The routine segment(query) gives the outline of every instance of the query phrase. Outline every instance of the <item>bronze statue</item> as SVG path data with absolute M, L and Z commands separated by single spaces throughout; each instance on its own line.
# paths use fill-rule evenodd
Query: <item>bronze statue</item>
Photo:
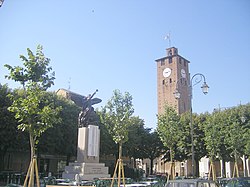
M 83 127 L 87 127 L 89 125 L 98 125 L 99 119 L 97 115 L 92 106 L 92 105 L 100 103 L 102 100 L 98 98 L 93 98 L 94 96 L 98 91 L 97 89 L 92 95 L 90 93 L 87 97 L 85 96 L 83 97 L 82 102 L 82 109 L 80 113 L 79 112 L 78 122 L 78 126 L 79 128 Z

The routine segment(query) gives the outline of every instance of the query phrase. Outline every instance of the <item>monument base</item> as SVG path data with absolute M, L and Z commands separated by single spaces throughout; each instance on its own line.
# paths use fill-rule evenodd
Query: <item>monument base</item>
M 63 172 L 62 177 L 63 178 L 78 180 L 92 180 L 95 178 L 102 178 L 111 177 L 108 173 L 108 168 L 107 166 L 106 168 L 104 163 L 99 163 L 99 157 L 100 135 L 100 130 L 98 126 L 90 125 L 87 126 L 89 127 L 82 127 L 78 129 L 78 140 L 77 157 L 77 161 L 69 164 L 70 165 L 65 167 L 65 171 Z
M 77 175 L 78 178 L 79 176 L 79 180 L 92 180 L 96 178 L 109 178 L 110 176 L 108 173 L 108 168 L 107 166 L 106 168 L 104 163 L 80 163 L 76 162 L 74 163 L 69 163 L 69 166 L 67 166 L 66 165 L 65 170 L 62 175 L 62 178 L 75 180 Z

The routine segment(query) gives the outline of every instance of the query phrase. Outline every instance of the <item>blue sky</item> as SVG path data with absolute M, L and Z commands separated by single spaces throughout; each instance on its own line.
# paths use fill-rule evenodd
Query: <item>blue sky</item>
M 193 88 L 193 111 L 198 113 L 207 112 L 212 112 L 214 108 L 235 106 L 248 103 L 250 98 L 250 0 L 160 0 L 156 1 L 142 0 L 88 0 L 74 0 L 70 1 L 62 0 L 46 0 L 42 1 L 34 0 L 5 0 L 3 5 L 0 9 L 0 84 L 8 83 L 11 88 L 20 86 L 3 78 L 9 72 L 3 66 L 4 64 L 17 65 L 23 65 L 18 55 L 22 54 L 26 55 L 26 47 L 34 51 L 39 43 L 43 45 L 45 56 L 51 59 L 51 65 L 56 74 L 55 84 L 50 90 L 64 88 L 85 95 L 99 89 L 97 96 L 104 101 L 96 106 L 103 107 L 113 94 L 113 90 L 118 89 L 122 92 L 128 91 L 133 97 L 133 102 L 136 115 L 145 120 L 146 127 L 156 128 L 157 100 L 156 59 L 166 56 L 166 49 L 169 45 L 168 41 L 163 39 L 170 31 L 171 37 L 171 45 L 178 48 L 179 54 L 190 61 L 189 67 L 191 76 L 196 73 L 204 74 L 210 89 L 208 94 L 204 96 L 198 85 Z

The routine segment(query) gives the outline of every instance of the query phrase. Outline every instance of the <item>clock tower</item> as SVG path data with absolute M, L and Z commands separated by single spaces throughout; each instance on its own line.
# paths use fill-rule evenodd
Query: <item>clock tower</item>
M 158 109 L 158 114 L 162 114 L 164 111 L 164 106 L 167 105 L 171 106 L 175 108 L 177 113 L 180 114 L 190 110 L 190 91 L 189 93 L 190 77 L 189 70 L 188 66 L 190 62 L 178 54 L 178 48 L 172 47 L 166 50 L 167 54 L 166 57 L 161 58 L 156 60 L 157 64 L 157 87 Z M 180 95 L 175 94 L 177 89 L 179 94 Z

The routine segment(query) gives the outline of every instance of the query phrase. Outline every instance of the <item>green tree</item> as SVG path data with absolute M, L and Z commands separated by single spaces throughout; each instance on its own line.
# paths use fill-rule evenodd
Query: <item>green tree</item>
M 173 178 L 174 178 L 174 161 L 176 144 L 178 143 L 179 136 L 179 132 L 180 116 L 176 113 L 175 109 L 166 105 L 165 104 L 165 109 L 163 114 L 158 115 L 157 133 L 158 133 L 161 140 L 165 147 L 167 147 L 170 155 L 170 161 L 171 165 L 170 172 L 170 177 Z
M 14 117 L 14 114 L 9 111 L 8 110 L 8 106 L 9 108 L 11 104 L 11 100 L 6 96 L 11 92 L 7 85 L 0 85 L 0 104 L 1 102 L 0 109 L 0 138 L 0 170 L 3 170 L 4 168 L 4 157 L 8 150 L 14 147 L 15 146 L 18 135 L 17 128 L 17 122 Z
M 144 153 L 144 158 L 149 158 L 150 160 L 150 173 L 152 176 L 153 172 L 153 161 L 156 157 L 157 158 L 163 154 L 165 150 L 165 148 L 157 132 L 155 131 L 153 132 L 147 131 L 147 135 L 146 133 L 145 136 L 144 136 L 141 148 L 138 150 L 141 151 Z
M 124 152 L 123 150 L 124 156 L 128 156 L 131 158 L 137 159 L 138 158 L 145 158 L 145 156 L 142 150 L 141 150 L 144 140 L 144 139 L 147 134 L 151 129 L 145 129 L 144 126 L 144 120 L 140 119 L 138 116 L 134 117 L 135 116 L 131 117 L 131 124 L 128 129 L 128 141 L 124 143 Z
M 203 125 L 203 129 L 205 134 L 204 138 L 206 147 L 208 154 L 206 154 L 210 157 L 211 163 L 213 163 L 215 159 L 220 159 L 222 164 L 222 177 L 226 177 L 225 169 L 225 165 L 226 161 L 231 161 L 230 152 L 228 148 L 227 150 L 227 144 L 225 140 L 225 137 L 228 132 L 227 131 L 226 124 L 225 124 L 227 120 L 226 117 L 225 112 L 224 112 L 219 109 L 220 110 L 214 110 L 213 114 L 208 115 L 207 119 Z M 213 178 L 215 178 L 215 171 L 213 171 Z M 213 164 L 211 164 L 211 169 L 212 171 Z
M 225 114 L 227 115 L 226 125 L 225 127 L 227 132 L 225 135 L 225 140 L 227 147 L 227 149 L 231 151 L 231 155 L 232 155 L 235 161 L 233 176 L 239 177 L 238 163 L 238 159 L 242 156 L 243 156 L 246 150 L 245 148 L 246 148 L 247 143 L 249 143 L 249 135 L 250 134 L 246 135 L 246 131 L 248 134 L 249 130 L 249 124 L 245 122 L 243 123 L 242 119 L 242 115 L 241 111 L 239 107 L 234 107 L 229 109 L 225 110 Z
M 107 155 L 112 155 L 117 152 L 117 146 L 108 130 L 106 126 L 102 122 L 99 124 L 100 130 L 100 140 L 101 138 L 100 147 L 100 157 L 105 157 Z M 96 111 L 98 116 L 100 116 L 102 115 L 101 111 Z M 117 158 L 118 157 L 117 155 L 119 154 L 116 154 Z
M 193 135 L 194 139 L 193 144 L 194 142 L 194 151 L 195 157 L 194 155 L 195 165 L 195 170 L 194 172 L 195 176 L 199 176 L 199 162 L 201 158 L 207 155 L 207 152 L 204 140 L 205 135 L 202 127 L 206 121 L 208 116 L 208 113 L 203 114 L 199 114 L 193 113 L 193 118 L 192 116 L 193 122 L 194 133 Z
M 179 124 L 180 131 L 179 140 L 177 144 L 178 158 L 175 159 L 178 159 L 179 161 L 183 161 L 187 159 L 191 159 L 192 155 L 191 150 L 191 138 L 190 117 L 190 113 L 188 112 L 181 114 L 180 119 L 180 126 Z
M 128 142 L 128 131 L 129 127 L 132 123 L 131 121 L 131 117 L 134 112 L 133 106 L 132 103 L 132 97 L 127 91 L 123 96 L 122 93 L 118 90 L 114 90 L 113 95 L 111 98 L 103 108 L 101 118 L 102 123 L 106 126 L 115 143 L 119 145 L 119 156 L 115 170 L 114 174 L 115 176 L 116 168 L 119 167 L 118 172 L 118 187 L 120 184 L 121 171 L 123 175 L 124 175 L 124 173 L 122 161 L 121 156 L 122 158 L 122 146 L 127 140 Z M 113 181 L 112 183 L 111 187 L 113 185 Z M 125 180 L 122 182 L 125 183 Z M 124 176 L 123 177 L 124 180 Z
M 22 55 L 19 56 L 23 62 L 24 67 L 17 66 L 13 67 L 7 64 L 4 66 L 9 70 L 9 74 L 5 77 L 20 83 L 24 91 L 24 96 L 17 98 L 12 97 L 13 101 L 12 105 L 8 108 L 10 111 L 15 113 L 15 117 L 19 122 L 18 129 L 23 131 L 27 131 L 29 134 L 31 153 L 31 162 L 30 166 L 35 168 L 36 172 L 38 173 L 36 165 L 36 158 L 35 148 L 38 143 L 38 139 L 41 135 L 44 132 L 54 124 L 59 122 L 58 114 L 62 107 L 55 107 L 54 103 L 50 103 L 45 96 L 46 90 L 54 84 L 54 71 L 51 75 L 50 73 L 52 69 L 49 65 L 50 59 L 45 57 L 42 51 L 42 46 L 38 45 L 35 55 L 29 48 L 27 50 L 28 54 L 28 58 Z M 32 168 L 28 170 L 28 173 L 31 172 L 29 186 L 33 185 L 33 170 Z M 25 180 L 25 186 L 27 181 Z
M 205 135 L 204 139 L 205 141 L 205 145 L 208 152 L 208 156 L 210 160 L 210 165 L 209 178 L 211 173 L 212 173 L 212 179 L 215 180 L 216 180 L 216 172 L 214 164 L 214 162 L 218 157 L 220 154 L 220 150 L 223 146 L 222 147 L 223 141 L 223 130 L 220 128 L 224 126 L 221 125 L 222 119 L 220 113 L 216 112 L 209 116 L 208 120 L 207 118 L 207 123 L 204 123 L 203 126 L 204 131 Z
M 80 113 L 81 108 L 79 107 L 71 101 L 61 96 L 57 96 L 56 93 L 52 92 L 47 92 L 47 96 L 49 101 L 55 103 L 53 104 L 57 107 L 62 107 L 62 109 L 59 114 L 60 118 L 62 119 L 60 124 L 48 129 L 47 131 L 43 133 L 41 137 L 39 142 L 38 149 L 39 153 L 54 154 L 59 154 L 67 156 L 67 164 L 69 163 L 70 159 L 72 156 L 76 156 L 77 140 L 77 134 L 78 126 L 77 122 L 79 111 Z
M 241 121 L 241 125 L 244 127 L 245 131 L 244 130 L 244 135 L 243 135 L 245 140 L 244 151 L 245 156 L 249 157 L 250 155 L 250 135 L 249 137 L 250 131 L 250 103 L 244 105 L 240 105 L 239 108 L 239 113 Z
M 177 151 L 179 154 L 179 161 L 182 161 L 186 159 L 192 159 L 192 154 L 194 154 L 194 160 L 195 162 L 194 167 L 195 165 L 194 174 L 196 176 L 198 176 L 199 170 L 199 160 L 206 155 L 207 152 L 205 148 L 204 137 L 204 132 L 202 128 L 203 124 L 206 120 L 206 118 L 207 114 L 200 114 L 200 115 L 193 113 L 192 116 L 193 133 L 193 137 L 194 153 L 192 153 L 192 146 L 191 133 L 190 118 L 190 112 L 186 112 L 181 115 L 181 120 L 179 128 L 179 136 L 180 138 L 177 144 Z

